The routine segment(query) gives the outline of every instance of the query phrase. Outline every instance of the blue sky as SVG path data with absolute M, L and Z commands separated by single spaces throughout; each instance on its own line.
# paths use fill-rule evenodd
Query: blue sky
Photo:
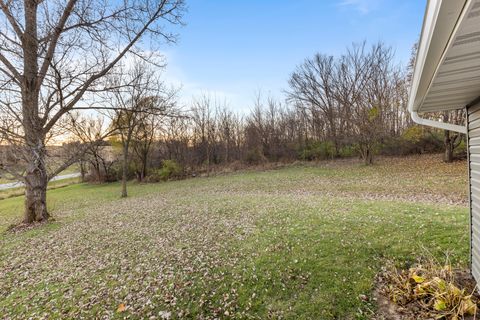
M 371 43 L 381 41 L 392 46 L 396 50 L 398 62 L 407 63 L 412 46 L 420 34 L 426 0 L 238 0 L 187 0 L 188 10 L 184 18 L 186 25 L 179 30 L 180 38 L 178 44 L 167 48 L 165 52 L 168 62 L 166 79 L 175 84 L 182 84 L 181 99 L 185 103 L 194 96 L 202 93 L 207 93 L 219 100 L 225 100 L 231 108 L 242 112 L 251 109 L 256 91 L 260 90 L 265 94 L 283 99 L 282 91 L 288 87 L 287 81 L 290 74 L 306 57 L 310 57 L 317 52 L 332 55 L 341 54 L 350 43 L 366 40 Z

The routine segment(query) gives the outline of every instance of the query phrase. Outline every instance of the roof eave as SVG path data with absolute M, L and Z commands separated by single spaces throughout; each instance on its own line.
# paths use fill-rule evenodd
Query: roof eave
M 472 0 L 456 1 L 428 0 L 417 54 L 411 86 L 409 98 L 408 108 L 410 112 L 421 112 L 421 106 L 427 94 L 435 76 L 445 56 L 447 50 L 454 37 L 455 32 L 463 19 L 466 4 Z

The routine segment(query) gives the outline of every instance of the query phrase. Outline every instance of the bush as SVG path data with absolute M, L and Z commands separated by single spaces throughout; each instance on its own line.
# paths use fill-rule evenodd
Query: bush
M 339 156 L 343 158 L 349 158 L 357 155 L 358 153 L 358 152 L 355 147 L 356 146 L 351 145 L 348 145 L 341 147 L 339 152 Z
M 150 174 L 144 179 L 148 182 L 157 182 L 164 181 L 181 178 L 183 175 L 183 167 L 174 160 L 162 160 L 162 168 L 155 170 L 151 170 Z
M 407 129 L 402 135 L 403 140 L 408 143 L 413 144 L 418 144 L 423 140 L 425 135 L 425 131 L 424 128 L 420 127 L 418 124 Z
M 182 166 L 179 164 L 174 160 L 165 160 L 163 161 L 162 162 L 162 167 L 160 171 L 160 175 L 164 181 L 175 178 L 178 178 L 182 176 L 183 170 Z
M 467 144 L 465 140 L 466 139 L 462 139 L 461 143 L 460 144 L 456 149 L 455 147 L 454 153 L 455 157 L 460 158 L 466 158 L 467 156 Z
M 335 154 L 335 147 L 333 143 L 329 141 L 321 142 L 317 141 L 307 143 L 305 147 L 299 151 L 299 158 L 302 160 L 308 160 L 306 161 L 329 159 L 334 158 Z
M 112 182 L 119 181 L 122 179 L 123 171 L 123 167 L 122 162 L 118 161 L 119 162 L 116 162 L 111 166 L 108 169 L 105 176 L 105 182 Z M 127 174 L 127 180 L 131 180 L 132 179 L 136 176 L 135 173 L 135 169 L 133 165 L 134 164 L 129 164 Z
M 245 160 L 248 164 L 252 165 L 256 165 L 264 163 L 268 161 L 267 159 L 260 148 L 256 148 L 248 150 L 246 155 Z
M 435 153 L 444 151 L 442 131 L 438 130 L 434 130 L 416 125 L 409 128 L 400 136 L 396 137 L 391 137 L 383 141 L 380 152 L 385 155 L 390 155 L 397 156 L 413 154 Z

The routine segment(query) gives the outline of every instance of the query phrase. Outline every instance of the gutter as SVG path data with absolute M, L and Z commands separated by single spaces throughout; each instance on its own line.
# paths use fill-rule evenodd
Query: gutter
M 427 7 L 416 59 L 414 69 L 414 76 L 413 78 L 409 96 L 408 108 L 411 114 L 412 119 L 415 123 L 445 130 L 467 134 L 467 127 L 423 118 L 419 116 L 417 110 L 419 109 L 415 105 L 415 99 L 419 86 L 421 71 L 424 68 L 429 48 L 432 40 L 434 29 L 433 27 L 427 28 L 427 26 L 435 26 L 436 24 L 443 0 L 428 0 Z M 440 67 L 441 63 L 445 58 L 447 50 L 452 44 L 454 39 L 453 35 L 454 35 L 460 26 L 460 22 L 464 19 L 467 12 L 472 3 L 472 0 L 466 0 L 462 11 L 455 25 L 452 33 L 443 52 L 440 60 L 430 82 L 427 92 L 430 90 L 434 79 Z M 425 97 L 424 95 L 422 102 Z
M 422 125 L 424 125 L 441 129 L 451 131 L 467 134 L 467 127 L 465 126 L 451 124 L 432 120 L 423 118 L 420 117 L 416 111 L 411 111 L 412 120 L 416 123 Z

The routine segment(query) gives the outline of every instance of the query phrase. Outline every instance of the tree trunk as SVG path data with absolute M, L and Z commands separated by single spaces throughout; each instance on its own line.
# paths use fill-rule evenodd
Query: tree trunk
M 453 153 L 454 145 L 453 140 L 450 135 L 450 131 L 446 130 L 444 130 L 444 141 L 445 149 L 444 158 L 444 162 L 449 163 L 453 162 Z
M 207 177 L 210 176 L 210 149 L 209 142 L 207 142 L 206 151 L 206 157 L 207 173 Z
M 374 157 L 373 152 L 371 149 L 368 145 L 364 145 L 363 148 L 361 145 L 360 150 L 361 156 L 364 161 L 364 164 L 368 166 L 373 164 L 373 159 Z
M 449 163 L 453 162 L 453 152 L 452 148 L 448 147 L 447 147 L 445 151 L 444 158 L 444 162 Z
M 43 131 L 42 120 L 39 115 L 39 87 L 37 86 L 38 76 L 38 51 L 37 28 L 37 10 L 39 1 L 25 1 L 25 29 L 23 42 L 24 60 L 24 74 L 22 80 L 22 111 L 26 153 L 27 161 L 27 166 L 25 180 L 25 203 L 24 222 L 28 224 L 47 220 L 49 216 L 46 205 L 46 198 L 48 179 L 45 163 L 46 154 L 45 143 L 45 135 Z
M 84 159 L 80 160 L 79 165 L 80 163 L 80 171 L 81 177 L 81 181 L 84 182 L 86 181 L 86 165 L 84 160 L 82 160 Z
M 148 158 L 148 154 L 144 154 L 143 160 L 142 162 L 141 179 L 142 183 L 144 181 L 148 173 L 147 171 L 148 169 L 148 163 L 147 165 Z
M 36 222 L 42 222 L 48 220 L 49 216 L 47 211 L 46 200 L 48 178 L 45 163 L 45 147 L 40 140 L 38 145 L 29 147 L 29 153 L 31 158 L 29 162 L 25 179 L 25 202 L 24 223 L 30 224 Z
M 339 158 L 340 156 L 340 149 L 339 144 L 336 137 L 335 137 L 334 141 L 334 145 L 335 153 L 333 156 L 333 158 Z
M 36 222 L 42 222 L 48 220 L 49 216 L 47 209 L 46 202 L 46 198 L 48 179 L 47 181 L 46 173 L 39 170 L 37 170 L 28 173 L 25 180 L 26 181 L 25 192 L 25 206 L 24 223 L 30 224 Z
M 123 150 L 123 154 L 122 173 L 122 188 L 121 197 L 124 198 L 128 196 L 127 191 L 128 168 L 128 151 L 129 147 L 127 142 L 124 146 Z
M 229 162 L 229 139 L 227 139 L 225 151 L 225 163 L 228 164 Z
M 367 149 L 367 152 L 365 160 L 365 164 L 368 165 L 372 165 L 373 163 L 373 152 L 369 149 Z

